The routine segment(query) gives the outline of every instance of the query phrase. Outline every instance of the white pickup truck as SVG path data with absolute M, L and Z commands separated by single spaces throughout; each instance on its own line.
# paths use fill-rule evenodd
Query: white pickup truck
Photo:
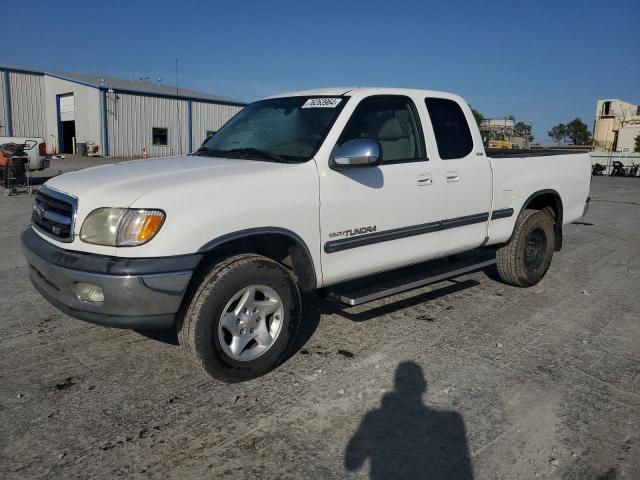
M 469 106 L 457 95 L 427 90 L 384 88 L 332 88 L 284 94 L 249 104 L 193 154 L 100 166 L 55 177 L 44 184 L 33 205 L 32 226 L 22 234 L 23 250 L 30 265 L 30 278 L 39 292 L 62 312 L 87 321 L 121 328 L 175 328 L 186 353 L 212 376 L 230 382 L 260 376 L 280 363 L 296 337 L 301 319 L 301 292 L 319 290 L 352 305 L 448 276 L 440 270 L 432 276 L 427 262 L 422 281 L 413 275 L 391 288 L 376 288 L 382 273 L 471 250 L 490 248 L 501 279 L 522 288 L 537 283 L 548 270 L 554 251 L 561 249 L 563 226 L 584 216 L 589 203 L 590 163 L 588 154 L 533 155 L 524 151 L 488 156 Z M 486 266 L 486 262 L 449 269 L 457 274 Z M 361 295 L 343 287 L 356 279 L 366 292 Z

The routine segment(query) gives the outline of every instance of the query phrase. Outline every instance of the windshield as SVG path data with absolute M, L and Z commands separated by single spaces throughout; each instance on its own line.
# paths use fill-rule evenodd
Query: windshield
M 236 115 L 213 136 L 207 139 L 195 154 L 200 155 L 217 156 L 287 162 L 300 162 L 308 160 L 316 153 L 348 98 L 344 97 L 286 97 L 263 100 L 250 104 Z

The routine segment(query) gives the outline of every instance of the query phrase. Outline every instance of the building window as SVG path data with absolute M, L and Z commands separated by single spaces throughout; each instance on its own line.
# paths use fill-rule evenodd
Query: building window
M 610 101 L 606 101 L 603 103 L 602 114 L 603 115 L 609 115 L 610 111 L 610 107 L 611 103 Z
M 207 139 L 211 137 L 217 133 L 217 131 L 207 130 L 205 139 Z
M 168 145 L 168 128 L 157 128 L 153 127 L 152 130 L 152 144 L 159 146 L 164 146 Z

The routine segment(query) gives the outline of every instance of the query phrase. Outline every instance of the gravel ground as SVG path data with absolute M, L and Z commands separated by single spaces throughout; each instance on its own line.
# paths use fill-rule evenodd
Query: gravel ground
M 19 232 L 27 225 L 32 197 L 0 198 L 0 317 L 3 323 L 0 344 L 0 479 L 48 478 L 274 478 L 601 479 L 640 479 L 640 294 L 640 179 L 599 177 L 592 182 L 593 207 L 583 221 L 566 227 L 564 251 L 557 253 L 545 280 L 531 289 L 519 289 L 496 282 L 494 271 L 478 272 L 361 307 L 342 309 L 314 297 L 309 298 L 305 318 L 309 339 L 298 353 L 269 375 L 247 383 L 226 386 L 207 377 L 185 360 L 171 332 L 142 333 L 104 328 L 66 317 L 43 300 L 29 284 L 24 260 L 19 253 Z

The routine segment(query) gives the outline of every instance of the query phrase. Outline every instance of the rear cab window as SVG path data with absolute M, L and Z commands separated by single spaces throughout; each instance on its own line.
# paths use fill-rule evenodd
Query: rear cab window
M 442 98 L 426 98 L 425 102 L 431 121 L 440 158 L 444 160 L 463 158 L 470 154 L 473 149 L 473 140 L 467 120 L 461 107 L 456 101 Z

